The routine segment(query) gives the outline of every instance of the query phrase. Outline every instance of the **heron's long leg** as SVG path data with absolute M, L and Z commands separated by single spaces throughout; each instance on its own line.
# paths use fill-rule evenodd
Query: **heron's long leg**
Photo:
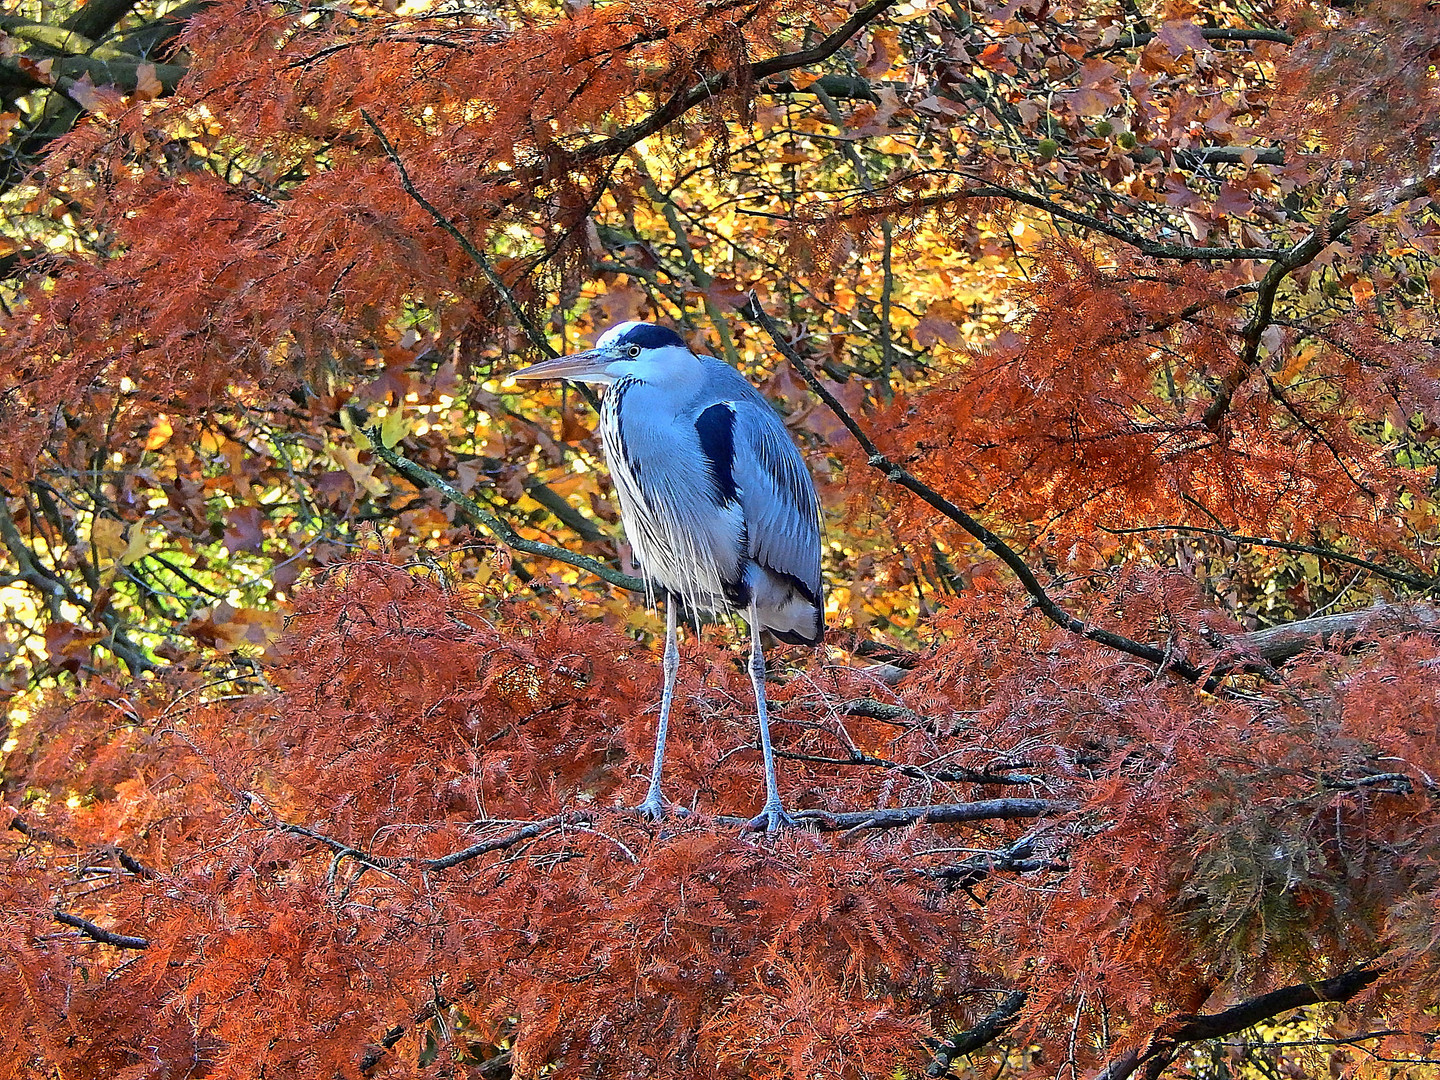
M 673 595 L 666 595 L 666 641 L 662 663 L 664 680 L 651 777 L 646 798 L 636 809 L 647 816 L 657 820 L 664 816 L 665 807 L 661 794 L 661 779 L 669 716 L 672 704 L 674 687 L 678 669 L 677 618 L 676 611 L 678 604 Z
M 749 610 L 752 649 L 749 665 L 749 670 L 755 695 L 766 781 L 766 801 L 761 813 L 748 823 L 748 828 L 773 832 L 784 825 L 794 827 L 797 823 L 784 810 L 780 799 L 768 723 L 768 709 L 764 690 L 765 670 L 761 639 L 762 631 L 755 600 L 752 599 Z

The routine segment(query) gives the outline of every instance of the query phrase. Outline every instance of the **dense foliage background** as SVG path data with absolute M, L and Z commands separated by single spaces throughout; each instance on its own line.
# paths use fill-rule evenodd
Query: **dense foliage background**
M 0 18 L 0 544 L 0 692 L 4 697 L 0 1071 L 19 1076 L 1026 1076 L 1434 1075 L 1440 978 L 1440 612 L 1436 607 L 1440 346 L 1440 9 L 1419 0 L 1195 3 L 1190 0 L 874 0 L 858 8 L 804 0 L 261 3 L 256 0 L 10 0 Z M 739 830 L 763 792 L 747 677 L 724 623 L 684 644 L 667 791 L 696 812 L 658 827 L 626 811 L 643 793 L 658 696 L 657 615 L 644 606 L 599 451 L 592 396 L 505 381 L 519 363 L 587 346 L 610 323 L 658 319 L 746 372 L 782 411 L 823 492 L 830 632 L 824 647 L 774 651 L 771 693 L 784 799 L 813 827 L 766 838 Z

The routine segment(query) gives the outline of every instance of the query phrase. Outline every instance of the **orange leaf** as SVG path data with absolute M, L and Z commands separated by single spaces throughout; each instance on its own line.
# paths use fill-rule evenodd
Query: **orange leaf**
M 157 450 L 165 445 L 174 433 L 173 427 L 166 416 L 162 414 L 153 423 L 148 433 L 144 444 L 147 451 Z

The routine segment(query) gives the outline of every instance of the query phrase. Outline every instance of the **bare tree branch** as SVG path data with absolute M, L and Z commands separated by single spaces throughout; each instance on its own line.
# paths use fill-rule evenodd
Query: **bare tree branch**
M 930 769 L 874 756 L 856 750 L 847 758 L 835 758 L 777 749 L 773 751 L 776 756 L 809 763 L 843 766 L 869 766 L 893 771 L 905 776 L 926 781 L 998 785 L 1029 785 L 1042 783 L 1042 777 L 1021 773 L 996 773 L 964 768 Z
M 1294 36 L 1285 30 L 1262 28 L 1220 28 L 1198 27 L 1201 36 L 1207 41 L 1266 41 L 1289 45 L 1294 45 Z M 1159 36 L 1154 32 L 1143 31 L 1124 34 L 1109 46 L 1094 50 L 1089 55 L 1117 50 L 1123 50 L 1141 47 L 1148 44 Z
M 430 871 L 439 871 L 448 869 L 484 854 L 505 849 L 523 841 L 534 838 L 547 830 L 569 824 L 588 823 L 595 815 L 584 812 L 558 815 L 537 821 L 524 824 L 510 832 L 480 842 L 446 856 L 421 861 L 423 868 Z
M 811 371 L 752 293 L 741 313 L 759 324 L 811 388 L 854 436 L 868 455 L 868 464 L 885 475 L 887 480 L 909 490 L 946 517 L 955 522 L 996 556 L 1015 574 L 1041 612 L 1058 626 L 1082 637 L 1174 672 L 1189 681 L 1198 682 L 1203 672 L 1185 660 L 1176 658 L 1166 651 L 1099 627 L 1090 626 L 1065 610 L 1050 596 L 1023 559 L 997 535 L 958 506 L 919 480 L 907 470 L 889 460 L 848 412 Z
M 1131 528 L 1113 529 L 1105 528 L 1101 530 L 1115 536 L 1159 531 L 1178 532 L 1212 536 L 1232 543 L 1274 548 L 1356 566 L 1391 581 L 1422 590 L 1436 588 L 1437 578 L 1395 570 L 1370 561 L 1325 547 L 1266 537 L 1258 537 L 1236 534 L 1224 530 L 1186 525 L 1157 525 Z
M 142 937 L 119 934 L 109 931 L 86 919 L 63 911 L 57 908 L 54 912 L 54 917 L 57 922 L 77 929 L 95 941 L 124 949 L 144 950 L 150 947 L 149 940 Z
M 1003 798 L 956 804 L 938 804 L 835 813 L 818 810 L 800 810 L 793 813 L 802 824 L 812 826 L 822 832 L 898 828 L 922 823 L 935 825 L 987 820 L 1010 820 L 1052 816 L 1072 812 L 1077 808 L 1075 803 L 1059 800 L 1043 799 Z M 749 823 L 748 817 L 717 816 L 714 820 L 717 824 L 743 826 Z
M 1325 980 L 1295 984 L 1242 1002 L 1218 1013 L 1175 1017 L 1143 1047 L 1126 1052 L 1106 1065 L 1096 1076 L 1096 1080 L 1124 1080 L 1145 1064 L 1147 1076 L 1157 1077 L 1175 1056 L 1182 1044 L 1221 1037 L 1238 1032 L 1277 1015 L 1323 1002 L 1345 1002 L 1381 977 L 1382 969 L 1371 966 L 1361 966 Z
M 579 163 L 623 152 L 650 135 L 654 134 L 691 109 L 712 98 L 733 82 L 730 72 L 718 72 L 686 91 L 679 91 L 648 116 L 609 137 L 584 146 L 573 155 L 573 161 Z M 873 0 L 860 8 L 842 25 L 813 47 L 750 64 L 747 73 L 748 82 L 754 83 L 767 76 L 811 65 L 829 58 L 865 26 L 893 4 L 896 0 Z
M 1378 603 L 1371 607 L 1352 612 L 1322 616 L 1267 628 L 1230 639 L 1233 645 L 1259 656 L 1272 664 L 1282 663 L 1317 645 L 1334 649 L 1367 634 L 1440 630 L 1440 605 L 1419 601 L 1408 603 Z
M 927 1069 L 927 1076 L 937 1078 L 946 1076 L 955 1060 L 987 1045 L 1006 1031 L 1016 1020 L 1027 999 L 1027 992 L 1018 990 L 1006 995 L 997 1007 L 971 1028 L 948 1039 L 935 1053 L 935 1058 Z
M 1211 432 L 1218 431 L 1235 393 L 1257 366 L 1262 336 L 1273 320 L 1276 299 L 1280 286 L 1292 273 L 1313 261 L 1328 245 L 1341 237 L 1356 224 L 1405 202 L 1435 193 L 1440 183 L 1440 168 L 1435 168 L 1426 175 L 1370 200 L 1338 210 L 1303 239 L 1277 256 L 1260 256 L 1274 259 L 1258 287 L 1253 314 L 1240 334 L 1244 344 L 1237 363 L 1222 381 L 1216 396 L 1203 414 L 1202 422 Z

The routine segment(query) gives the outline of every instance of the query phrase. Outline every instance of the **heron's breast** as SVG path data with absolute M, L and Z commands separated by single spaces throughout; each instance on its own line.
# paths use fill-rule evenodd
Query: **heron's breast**
M 745 547 L 745 522 L 738 504 L 716 505 L 707 465 L 693 421 L 684 420 L 651 386 L 619 380 L 606 396 L 601 418 L 602 441 L 619 502 L 626 535 L 647 576 L 702 608 L 723 609 L 726 585 L 738 580 Z

